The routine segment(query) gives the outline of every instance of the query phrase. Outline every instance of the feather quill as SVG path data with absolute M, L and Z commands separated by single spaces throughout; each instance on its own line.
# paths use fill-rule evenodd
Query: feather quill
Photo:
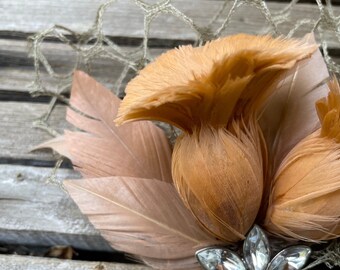
M 202 231 L 190 213 L 183 204 L 172 184 L 152 179 L 121 177 L 108 177 L 93 179 L 71 180 L 64 182 L 66 188 L 82 211 L 115 249 L 124 251 L 133 254 L 146 262 L 171 269 L 183 269 L 183 261 L 187 270 L 197 267 L 197 262 L 193 260 L 196 249 L 209 245 L 219 243 Z

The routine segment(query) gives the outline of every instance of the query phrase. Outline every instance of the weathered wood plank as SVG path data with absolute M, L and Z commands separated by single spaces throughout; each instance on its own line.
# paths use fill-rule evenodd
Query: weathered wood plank
M 23 40 L 16 40 L 0 39 L 0 101 L 1 99 L 1 91 L 8 91 L 27 92 L 31 89 L 29 87 L 35 77 L 35 72 L 33 66 L 33 60 L 28 58 L 28 53 L 27 42 Z M 74 52 L 71 51 L 67 45 L 53 42 L 46 42 L 43 47 L 45 56 L 58 74 L 63 75 L 71 71 L 74 66 L 75 57 Z M 123 69 L 123 65 L 117 61 L 106 59 L 95 59 L 91 64 L 91 69 L 88 73 L 110 89 L 116 89 L 116 83 Z M 51 78 L 42 67 L 41 74 L 45 86 L 52 91 L 56 89 L 58 81 Z M 151 57 L 155 57 L 167 50 L 163 48 L 151 48 L 149 51 Z M 122 50 L 129 51 L 134 50 L 134 47 L 122 46 Z M 332 58 L 336 63 L 340 63 L 339 54 Z M 124 88 L 128 80 L 123 82 L 122 87 Z M 331 55 L 335 52 L 332 50 Z M 10 95 L 8 92 L 6 96 Z M 12 100 L 15 100 L 15 96 Z
M 4 165 L 0 165 L 0 233 L 0 243 L 27 245 L 42 245 L 46 246 L 59 245 L 70 245 L 76 248 L 81 249 L 101 251 L 113 251 L 107 243 L 81 213 L 78 208 L 66 192 L 62 190 L 59 186 L 46 181 L 51 172 L 52 168 L 43 168 L 23 166 Z M 59 169 L 55 177 L 60 180 L 75 178 L 79 178 L 79 174 L 72 170 L 64 169 Z
M 65 260 L 45 258 L 25 256 L 9 255 L 0 255 L 0 269 L 5 270 L 51 270 L 55 269 L 62 270 L 146 270 L 151 268 L 141 265 L 112 263 L 79 261 Z
M 48 160 L 55 160 L 50 151 L 29 152 L 31 149 L 44 141 L 53 138 L 45 131 L 34 127 L 33 122 L 41 117 L 46 110 L 47 110 L 48 104 L 43 104 L 20 102 L 0 102 L 0 146 L 1 144 L 0 158 Z M 63 131 L 68 125 L 64 119 L 66 107 L 58 104 L 54 110 L 50 118 L 49 122 L 59 133 L 63 133 Z
M 26 92 L 30 90 L 29 86 L 35 78 L 35 73 L 33 65 L 33 59 L 27 57 L 29 52 L 27 45 L 29 44 L 24 40 L 16 40 L 0 39 L 0 91 L 21 91 Z M 70 50 L 68 45 L 52 42 L 45 42 L 43 46 L 43 52 L 49 62 L 57 74 L 64 75 L 72 71 L 76 62 L 76 56 L 74 51 Z M 116 85 L 115 84 L 123 69 L 123 64 L 118 61 L 116 61 L 109 59 L 98 59 L 98 58 L 91 62 L 91 70 L 89 70 L 89 74 L 94 77 L 110 89 L 114 89 Z M 58 84 L 58 81 L 51 78 L 47 73 L 43 67 L 41 73 L 45 86 L 51 90 L 55 90 Z M 152 58 L 162 53 L 166 49 L 160 49 L 154 48 L 149 51 Z M 137 49 L 136 48 L 127 46 L 121 46 L 122 51 L 130 52 Z
M 80 32 L 88 30 L 94 22 L 96 11 L 100 3 L 107 2 L 103 0 L 99 1 L 86 0 L 62 1 L 54 2 L 52 6 L 50 2 L 46 0 L 30 1 L 24 1 L 20 5 L 10 0 L 2 0 L 0 4 L 0 10 L 4 10 L 0 19 L 1 31 L 16 31 L 30 33 L 41 31 L 53 26 L 55 24 L 59 24 Z M 142 38 L 144 34 L 143 23 L 143 11 L 133 3 L 135 1 L 125 1 L 121 0 L 114 3 L 107 11 L 104 22 L 104 33 L 110 36 Z M 162 15 L 153 22 L 149 33 L 151 38 L 192 40 L 198 35 L 185 23 L 174 16 L 168 15 Z M 244 6 L 234 13 L 226 33 L 229 34 L 242 32 L 253 33 L 262 33 L 266 30 L 268 25 L 265 21 L 263 14 L 251 6 Z M 192 19 L 200 27 L 206 26 L 223 4 L 223 1 L 211 0 L 204 0 L 196 1 L 193 6 L 192 1 L 178 0 L 174 0 L 173 3 L 178 9 Z M 303 13 L 303 18 L 316 19 L 319 17 L 319 11 L 317 6 L 312 4 L 298 4 L 294 8 L 289 21 L 279 25 L 279 28 L 282 33 L 288 33 L 293 27 L 297 21 L 301 19 Z M 269 2 L 268 7 L 273 13 L 281 11 L 286 7 L 288 3 Z M 301 36 L 313 29 L 311 25 L 305 25 L 298 29 L 297 36 Z M 327 37 L 333 47 L 339 47 L 339 43 L 335 35 L 329 33 Z M 336 6 L 333 7 L 335 14 L 340 13 L 340 7 Z M 225 15 L 218 20 L 216 25 L 220 25 Z M 147 1 L 153 3 L 157 1 Z

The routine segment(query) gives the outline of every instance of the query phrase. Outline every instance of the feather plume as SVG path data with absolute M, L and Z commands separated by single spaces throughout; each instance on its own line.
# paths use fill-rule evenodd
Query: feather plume
M 172 171 L 175 185 L 182 199 L 204 229 L 216 237 L 227 242 L 235 242 L 242 239 L 254 222 L 260 206 L 262 198 L 264 169 L 266 169 L 266 151 L 258 121 L 259 113 L 285 72 L 294 67 L 297 62 L 311 56 L 318 47 L 314 44 L 309 44 L 304 40 L 297 40 L 240 34 L 209 42 L 205 46 L 197 48 L 186 46 L 165 53 L 144 69 L 128 85 L 126 91 L 127 95 L 120 106 L 116 123 L 121 124 L 143 119 L 163 120 L 180 128 L 185 132 L 176 140 L 172 160 Z
M 170 166 L 171 150 L 166 137 L 162 131 L 150 122 L 146 122 L 132 123 L 123 127 L 116 128 L 113 120 L 116 115 L 120 101 L 116 96 L 88 75 L 80 71 L 75 71 L 71 93 L 71 105 L 76 108 L 79 112 L 69 109 L 67 111 L 67 120 L 72 124 L 85 132 L 78 132 L 66 131 L 63 137 L 55 139 L 40 145 L 40 147 L 51 147 L 61 154 L 69 158 L 77 169 L 81 172 L 84 177 L 128 176 L 159 179 L 163 181 L 172 182 Z
M 166 138 L 162 131 L 149 122 L 132 123 L 123 127 L 116 127 L 113 123 L 120 101 L 108 90 L 84 73 L 78 71 L 74 75 L 73 86 L 71 92 L 71 103 L 79 112 L 68 109 L 67 114 L 67 120 L 81 130 L 77 132 L 65 131 L 64 135 L 43 144 L 39 147 L 49 147 L 68 157 L 87 179 L 65 181 L 64 185 L 81 210 L 114 248 L 131 254 L 135 258 L 155 268 L 170 269 L 197 269 L 198 265 L 194 256 L 196 249 L 220 243 L 204 233 L 181 201 L 172 183 L 170 168 L 170 149 Z
M 168 260 L 166 263 L 164 260 L 160 260 L 151 258 L 143 257 L 143 262 L 147 264 L 149 266 L 155 269 L 166 269 L 187 270 L 202 270 L 202 268 L 198 265 L 197 260 L 195 257 L 191 256 L 190 257 L 177 260 Z
M 316 131 L 302 140 L 290 151 L 281 164 L 277 172 L 273 183 L 265 225 L 270 232 L 285 237 L 299 239 L 307 241 L 321 241 L 336 238 L 340 236 L 340 211 L 339 207 L 340 201 L 340 102 L 340 89 L 337 81 L 335 79 L 329 84 L 331 91 L 326 98 L 319 100 L 316 105 L 321 124 L 321 128 Z
M 321 136 L 327 137 L 333 139 L 338 143 L 340 143 L 340 88 L 339 83 L 335 76 L 334 76 L 328 84 L 331 90 L 329 93 L 327 98 L 320 99 L 316 104 L 317 113 L 321 123 Z
M 277 89 L 269 99 L 263 113 L 262 113 L 260 122 L 267 145 L 268 150 L 271 161 L 271 174 L 276 171 L 282 160 L 287 154 L 298 142 L 318 129 L 320 125 L 315 109 L 315 101 L 327 95 L 328 89 L 326 80 L 329 76 L 327 67 L 319 50 L 316 50 L 311 58 L 301 61 L 291 70 L 287 74 Z M 315 44 L 314 34 L 307 34 L 305 40 L 310 44 Z
M 278 168 L 286 155 L 298 142 L 318 129 L 320 125 L 315 108 L 315 101 L 327 95 L 328 89 L 326 81 L 329 76 L 327 67 L 319 50 L 315 50 L 311 58 L 300 61 L 292 70 L 289 70 L 272 96 L 269 98 L 261 115 L 260 123 L 266 143 L 269 162 L 265 178 L 263 198 L 259 217 L 264 218 L 268 203 L 269 194 L 271 189 L 272 181 Z M 310 44 L 315 44 L 314 34 L 309 34 L 303 39 Z
M 133 254 L 138 258 L 155 266 L 157 265 L 164 269 L 184 269 L 191 269 L 197 267 L 197 262 L 193 259 L 196 250 L 207 245 L 217 244 L 218 242 L 203 232 L 183 204 L 172 184 L 152 179 L 121 177 L 108 177 L 94 179 L 72 180 L 64 182 L 66 188 L 82 211 L 115 249 L 124 251 Z
M 173 155 L 173 168 L 174 182 L 185 204 L 191 211 L 203 228 L 219 239 L 223 239 L 229 242 L 236 242 L 241 239 L 253 223 L 260 205 L 262 192 L 262 166 L 261 153 L 257 153 L 257 142 L 253 141 L 254 136 L 249 136 L 243 132 L 236 136 L 230 134 L 227 130 L 219 129 L 218 131 L 202 129 L 200 133 L 189 136 L 183 136 L 177 139 Z M 206 180 L 197 184 L 199 179 Z M 228 215 L 221 217 L 226 211 Z
M 174 125 L 188 132 L 192 131 L 195 127 L 205 124 L 215 127 L 225 126 L 229 119 L 235 111 L 235 107 L 252 110 L 255 106 L 259 108 L 272 92 L 272 86 L 279 78 L 283 71 L 292 68 L 296 62 L 309 56 L 316 50 L 317 46 L 300 40 L 278 38 L 274 39 L 269 36 L 256 36 L 240 34 L 212 41 L 201 47 L 183 46 L 178 49 L 168 51 L 144 68 L 137 77 L 130 82 L 125 90 L 127 94 L 120 107 L 116 123 L 120 124 L 132 121 L 144 119 L 160 120 Z

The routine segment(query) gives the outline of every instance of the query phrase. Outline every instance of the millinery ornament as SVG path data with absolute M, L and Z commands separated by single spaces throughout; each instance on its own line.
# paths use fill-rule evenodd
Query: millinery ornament
M 67 109 L 67 120 L 76 127 L 77 131 L 65 131 L 64 135 L 40 146 L 50 147 L 71 160 L 75 168 L 83 174 L 83 180 L 65 180 L 65 187 L 79 207 L 113 248 L 130 254 L 136 259 L 156 269 L 200 269 L 195 254 L 205 269 L 294 269 L 300 269 L 310 255 L 310 248 L 302 245 L 286 248 L 271 259 L 268 241 L 260 226 L 269 234 L 287 240 L 317 243 L 340 237 L 340 89 L 335 77 L 330 79 L 325 63 L 311 34 L 300 40 L 240 34 L 211 41 L 200 47 L 184 46 L 166 52 L 144 68 L 126 87 L 126 96 L 122 102 L 109 91 L 85 73 L 78 71 L 74 74 L 70 103 L 77 110 Z M 182 131 L 172 148 L 162 130 L 148 120 L 162 121 L 177 127 Z M 238 244 L 244 241 L 243 258 L 227 248 L 211 248 Z

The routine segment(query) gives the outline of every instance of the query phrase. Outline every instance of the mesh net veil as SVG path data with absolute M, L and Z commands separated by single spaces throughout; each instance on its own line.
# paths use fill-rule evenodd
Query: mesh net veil
M 200 45 L 207 41 L 230 33 L 235 24 L 234 17 L 244 8 L 250 8 L 261 15 L 262 20 L 260 29 L 256 29 L 256 34 L 271 34 L 275 36 L 282 35 L 290 37 L 300 37 L 307 32 L 314 32 L 317 40 L 320 44 L 326 62 L 330 71 L 340 75 L 340 65 L 336 63 L 330 54 L 330 48 L 340 45 L 340 19 L 331 3 L 331 0 L 315 0 L 315 11 L 312 15 L 300 12 L 298 18 L 294 12 L 300 4 L 298 0 L 293 0 L 284 4 L 281 10 L 272 10 L 270 4 L 262 0 L 236 0 L 214 1 L 218 8 L 207 24 L 203 25 L 196 22 L 194 18 L 187 16 L 181 9 L 180 1 L 167 0 L 163 1 L 152 1 L 130 0 L 138 9 L 143 19 L 143 36 L 138 46 L 127 49 L 105 34 L 103 27 L 105 20 L 105 14 L 108 9 L 113 9 L 119 1 L 111 0 L 99 6 L 93 25 L 86 32 L 78 33 L 66 26 L 56 25 L 29 38 L 30 48 L 30 57 L 34 58 L 35 72 L 35 79 L 31 86 L 31 92 L 32 96 L 45 95 L 52 97 L 47 110 L 33 125 L 37 128 L 41 128 L 53 136 L 57 136 L 58 132 L 49 124 L 49 120 L 54 111 L 55 106 L 58 100 L 70 106 L 67 94 L 70 88 L 73 70 L 81 69 L 90 73 L 99 73 L 91 63 L 100 60 L 111 61 L 119 64 L 120 69 L 112 90 L 121 98 L 124 94 L 124 87 L 126 82 L 148 63 L 152 60 L 155 55 L 150 46 L 150 29 L 157 29 L 157 18 L 161 16 L 172 16 L 187 29 L 192 32 L 194 38 L 185 42 Z M 51 39 L 57 40 L 70 48 L 76 56 L 72 63 L 73 67 L 66 73 L 59 73 L 45 54 L 43 48 L 44 44 Z M 325 263 L 330 268 L 340 265 L 340 241 L 333 241 L 326 249 L 314 253 L 315 262 L 304 269 L 309 269 L 321 263 Z M 56 82 L 53 87 L 47 84 L 45 78 L 48 76 Z M 242 20 L 239 24 L 239 31 L 242 31 Z M 245 25 L 244 31 L 249 33 Z M 58 161 L 56 167 L 62 163 Z

